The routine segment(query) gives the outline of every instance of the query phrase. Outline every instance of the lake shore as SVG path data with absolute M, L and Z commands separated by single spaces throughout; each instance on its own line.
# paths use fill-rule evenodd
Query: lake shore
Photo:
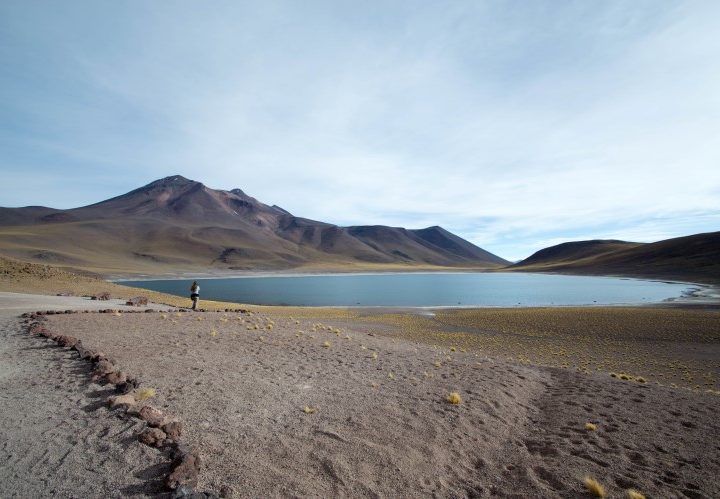
M 149 403 L 181 419 L 189 443 L 199 449 L 204 461 L 198 489 L 233 497 L 260 496 L 382 496 L 433 495 L 587 497 L 582 480 L 589 475 L 604 485 L 612 497 L 619 497 L 632 487 L 650 496 L 714 497 L 720 493 L 720 463 L 714 437 L 720 429 L 714 414 L 720 409 L 717 322 L 718 310 L 627 308 L 462 310 L 432 311 L 419 315 L 371 311 L 268 307 L 249 307 L 250 313 L 210 313 L 78 314 L 49 316 L 48 328 L 80 338 L 86 345 L 102 349 L 116 364 L 158 391 Z M 62 374 L 78 363 L 67 350 L 47 350 Z M 163 454 L 153 449 L 139 448 L 138 460 L 148 452 L 154 470 L 163 470 Z M 141 495 L 158 490 L 154 474 L 145 488 L 136 482 L 124 484 Z M 89 394 L 107 391 L 102 385 L 90 384 L 90 392 L 74 394 L 87 405 L 98 401 Z M 34 400 L 44 400 L 48 395 L 29 383 L 22 390 Z M 102 435 L 96 414 L 87 414 L 88 433 Z M 62 491 L 75 472 L 69 467 L 56 484 Z M 79 457 L 84 446 L 97 455 L 91 444 L 78 440 L 72 447 Z M 49 443 L 37 439 L 30 447 L 41 454 Z M 445 399 L 456 391 L 463 401 L 455 406 Z M 129 428 L 124 445 L 138 446 Z M 23 340 L 41 347 L 47 340 L 27 337 Z M 22 362 L 30 366 L 32 350 L 26 350 Z M 677 380 L 657 375 L 677 371 Z

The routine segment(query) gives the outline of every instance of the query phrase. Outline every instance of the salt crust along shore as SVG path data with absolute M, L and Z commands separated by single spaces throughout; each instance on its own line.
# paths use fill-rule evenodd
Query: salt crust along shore
M 622 497 L 627 489 L 634 488 L 651 497 L 720 497 L 719 397 L 711 394 L 617 380 L 604 373 L 589 374 L 516 364 L 476 353 L 456 351 L 394 338 L 392 329 L 360 322 L 320 321 L 261 314 L 161 314 L 114 315 L 104 314 L 52 316 L 48 327 L 100 347 L 121 366 L 158 390 L 155 404 L 184 421 L 188 441 L 199 448 L 205 463 L 198 488 L 239 497 L 334 497 L 361 496 L 402 497 L 435 495 L 442 497 L 585 497 L 584 478 L 591 475 L 603 484 L 611 497 Z M 450 392 L 459 392 L 463 402 L 455 406 L 446 401 Z M 586 429 L 586 422 L 596 424 L 594 432 Z

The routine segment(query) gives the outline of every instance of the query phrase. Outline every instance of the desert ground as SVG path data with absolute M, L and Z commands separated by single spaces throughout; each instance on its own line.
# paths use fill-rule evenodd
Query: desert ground
M 116 367 L 136 377 L 155 395 L 137 404 L 152 406 L 182 422 L 184 442 L 198 452 L 203 462 L 194 491 L 224 497 L 593 497 L 585 479 L 597 480 L 608 497 L 628 497 L 631 489 L 647 497 L 720 497 L 720 420 L 715 416 L 720 408 L 720 312 L 716 307 L 517 309 L 391 311 L 268 307 L 242 307 L 242 311 L 225 312 L 226 304 L 211 304 L 217 311 L 190 313 L 177 310 L 167 297 L 157 296 L 154 312 L 128 313 L 122 302 L 97 302 L 86 298 L 3 293 L 0 405 L 0 497 L 113 497 L 170 495 L 163 483 L 172 465 L 167 448 L 150 447 L 137 441 L 146 424 L 132 416 L 138 406 L 110 408 L 107 403 L 116 391 L 102 379 L 91 380 L 92 365 L 73 350 L 23 330 L 19 313 L 32 310 L 111 309 L 119 312 L 45 315 L 42 322 L 49 331 L 79 338 L 86 347 L 103 351 Z M 44 279 L 45 289 L 69 288 L 63 275 Z M 31 282 L 40 282 L 37 277 L 14 281 L 15 291 Z M 135 289 L 118 287 L 114 293 L 140 294 Z M 78 285 L 75 294 L 86 292 L 92 282 Z

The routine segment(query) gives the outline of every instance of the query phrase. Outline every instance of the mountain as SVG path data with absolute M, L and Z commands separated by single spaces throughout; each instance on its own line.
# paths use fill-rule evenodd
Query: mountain
M 596 240 L 565 243 L 540 250 L 528 258 L 516 264 L 509 266 L 508 270 L 563 272 L 581 274 L 641 276 L 704 282 L 720 282 L 720 232 L 711 232 L 670 239 L 652 243 L 635 243 L 611 240 Z
M 266 205 L 237 188 L 227 191 L 211 189 L 200 183 L 177 175 L 161 179 L 117 197 L 88 206 L 66 210 L 35 206 L 20 208 L 0 208 L 0 252 L 24 260 L 77 267 L 107 274 L 128 273 L 159 274 L 165 272 L 219 270 L 267 270 L 296 268 L 333 269 L 449 267 L 464 268 L 497 268 L 510 263 L 439 227 L 416 230 L 382 226 L 363 226 L 343 227 L 295 216 L 280 207 Z
M 515 265 L 555 265 L 572 263 L 578 260 L 589 258 L 595 258 L 602 255 L 624 249 L 634 248 L 642 244 L 615 240 L 590 240 L 584 241 L 568 242 L 549 247 L 538 251 L 526 259 Z

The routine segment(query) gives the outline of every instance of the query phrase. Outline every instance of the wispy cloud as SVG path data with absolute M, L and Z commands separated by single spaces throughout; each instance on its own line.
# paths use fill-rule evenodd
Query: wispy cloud
M 433 3 L 281 2 L 217 3 L 215 8 L 189 4 L 172 8 L 160 3 L 102 4 L 78 1 L 41 9 L 31 2 L 7 2 L 0 6 L 0 62 L 9 69 L 0 79 L 0 142 L 4 147 L 2 205 L 43 204 L 68 207 L 116 195 L 161 176 L 180 173 L 217 188 L 238 187 L 268 203 L 280 205 L 298 215 L 343 224 L 378 223 L 416 227 L 439 224 L 506 258 L 519 259 L 551 241 L 599 237 L 644 240 L 718 229 L 720 178 L 720 40 L 720 4 L 713 2 L 473 2 Z M 40 177 L 53 180 L 40 197 L 32 181 Z

